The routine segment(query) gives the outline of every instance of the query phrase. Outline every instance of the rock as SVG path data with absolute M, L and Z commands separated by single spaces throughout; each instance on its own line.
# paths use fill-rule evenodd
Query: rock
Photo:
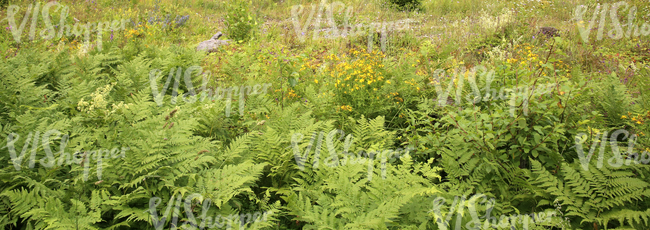
M 220 38 L 223 34 L 220 32 L 218 32 L 214 35 L 213 36 L 211 39 L 213 40 L 216 40 Z
M 208 53 L 212 52 L 216 52 L 220 46 L 228 45 L 230 41 L 231 40 L 218 40 L 223 34 L 219 32 L 214 35 L 213 35 L 211 39 L 202 42 L 197 46 L 196 50 L 199 51 L 207 51 Z
M 539 33 L 541 33 L 547 36 L 548 37 L 552 37 L 559 36 L 559 30 L 555 28 L 551 27 L 541 27 Z

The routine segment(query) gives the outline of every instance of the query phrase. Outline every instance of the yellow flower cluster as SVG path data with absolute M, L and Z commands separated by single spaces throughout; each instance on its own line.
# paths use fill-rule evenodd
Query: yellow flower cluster
M 505 61 L 511 64 L 516 64 L 518 63 L 520 67 L 524 67 L 530 64 L 534 64 L 534 66 L 529 66 L 536 68 L 543 64 L 543 61 L 539 59 L 538 54 L 534 53 L 533 49 L 535 47 L 527 43 L 522 44 L 514 45 L 514 50 L 517 50 L 516 54 L 514 54 L 513 58 L 509 58 Z M 554 68 L 560 70 L 558 69 L 563 69 L 568 70 L 569 66 L 562 61 L 558 60 L 553 62 Z M 546 76 L 545 72 L 543 75 Z
M 403 103 L 404 101 L 401 97 L 397 96 L 400 94 L 397 92 L 393 92 L 395 93 L 389 93 L 389 95 L 386 95 L 386 98 L 391 98 L 392 96 L 395 100 L 396 104 L 400 104 L 398 103 L 401 102 Z
M 534 47 L 527 43 L 523 43 L 525 44 L 519 44 L 515 45 L 514 50 L 516 50 L 517 51 L 513 58 L 508 58 L 506 61 L 511 64 L 515 64 L 519 63 L 519 67 L 520 65 L 522 67 L 527 65 L 530 63 L 534 64 L 535 63 L 540 63 L 535 66 L 536 67 L 543 62 L 539 62 L 538 57 L 538 55 L 534 53 L 533 52 L 532 48 L 535 48 Z
M 385 55 L 377 52 L 367 53 L 366 52 L 362 53 L 356 49 L 352 49 L 348 52 L 352 55 L 349 59 L 344 56 L 340 58 L 335 54 L 325 57 L 325 60 L 333 61 L 335 63 L 327 67 L 325 74 L 333 78 L 334 82 L 334 86 L 338 89 L 343 89 L 345 93 L 365 89 L 372 89 L 376 91 L 377 86 L 383 82 L 390 84 L 388 80 L 384 81 L 384 76 L 377 70 L 385 66 L 381 62 Z
M 519 45 L 516 46 L 518 56 L 523 56 L 520 63 L 519 64 L 520 66 L 524 66 L 528 64 L 529 63 L 537 63 L 539 62 L 538 55 L 534 53 L 533 53 L 532 49 L 533 47 L 526 43 L 525 44 Z M 518 47 L 522 47 L 525 49 L 518 49 Z
M 82 112 L 84 112 L 89 113 L 97 108 L 104 109 L 107 105 L 107 101 L 106 103 L 105 98 L 112 89 L 116 83 L 114 82 L 102 88 L 101 87 L 97 89 L 94 93 L 91 93 L 92 101 L 88 102 L 84 101 L 83 97 L 78 103 L 78 105 L 77 109 L 78 109 Z
M 644 118 L 645 119 L 650 119 L 650 112 L 649 110 L 645 116 L 641 114 L 636 114 L 638 115 L 634 116 L 629 112 L 628 111 L 628 116 L 623 115 L 621 118 L 623 119 L 627 119 L 628 117 L 629 116 L 632 121 L 637 124 L 644 124 L 645 122 Z
M 144 26 L 142 25 L 138 25 L 135 29 L 131 29 L 126 31 L 126 35 L 125 36 L 127 39 L 133 37 L 140 37 L 140 36 L 145 34 L 144 29 L 144 28 L 140 28 Z M 148 29 L 149 28 L 150 28 L 147 24 L 146 27 L 144 27 Z M 150 35 L 151 35 L 151 32 L 147 33 Z
M 298 97 L 298 96 L 293 89 L 288 89 L 287 94 L 288 98 L 293 98 Z
M 298 96 L 293 89 L 289 88 L 291 89 L 288 89 L 286 93 L 288 99 L 289 98 L 297 98 Z M 278 89 L 273 92 L 281 92 L 282 90 L 283 89 Z
M 415 79 L 411 78 L 413 79 L 405 81 L 405 83 L 415 87 L 417 90 L 421 90 L 420 89 Z
M 343 110 L 352 111 L 352 107 L 348 105 L 344 105 L 340 107 L 340 110 Z
M 305 62 L 301 65 L 301 69 L 298 71 L 302 71 L 306 69 L 316 69 L 319 65 L 320 64 L 315 64 L 313 65 L 309 63 L 311 62 Z
M 139 30 L 137 30 L 131 29 L 127 31 L 125 36 L 126 36 L 127 39 L 132 37 L 136 37 L 140 35 L 140 34 Z

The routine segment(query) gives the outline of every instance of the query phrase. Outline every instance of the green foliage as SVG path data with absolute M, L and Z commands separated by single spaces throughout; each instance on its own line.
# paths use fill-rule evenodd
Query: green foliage
M 410 10 L 417 9 L 421 6 L 422 2 L 421 0 L 387 0 L 390 4 L 396 7 L 401 10 Z
M 626 93 L 628 90 L 626 86 L 620 83 L 618 78 L 614 72 L 610 75 L 604 77 L 602 83 L 595 85 L 594 88 L 601 89 L 596 94 L 593 101 L 604 114 L 606 119 L 612 127 L 620 127 L 623 123 L 621 117 L 631 111 L 635 111 L 633 104 L 634 100 L 630 95 Z
M 401 156 L 402 165 L 386 164 L 384 173 L 382 164 L 383 160 L 377 156 L 374 160 L 365 159 L 360 155 L 349 157 L 343 154 L 346 150 L 339 152 L 335 149 L 343 148 L 343 143 L 335 141 L 334 149 L 327 149 L 328 155 L 323 148 L 321 159 L 331 159 L 335 153 L 340 160 L 337 167 L 327 167 L 328 161 L 323 161 L 318 168 L 307 164 L 306 170 L 295 177 L 297 186 L 292 189 L 284 199 L 288 202 L 289 214 L 297 216 L 296 220 L 307 222 L 304 228 L 309 229 L 320 229 L 324 228 L 339 229 L 374 229 L 410 225 L 404 216 L 408 213 L 416 213 L 422 216 L 428 207 L 419 206 L 411 200 L 421 196 L 442 193 L 433 183 L 434 178 L 440 178 L 437 172 L 441 169 L 436 167 L 431 168 L 427 162 L 415 163 L 408 154 Z M 369 152 L 385 150 L 391 144 L 384 142 L 391 133 L 381 130 L 384 122 L 383 116 L 372 120 L 361 119 L 352 129 L 353 144 L 349 147 L 352 153 L 364 150 Z M 318 144 L 316 148 L 325 146 Z
M 372 23 L 400 21 L 388 35 L 386 53 L 380 52 L 380 35 L 371 31 L 374 52 L 367 52 L 368 36 L 344 37 L 296 43 L 295 31 L 287 17 L 295 4 L 302 4 L 305 18 L 318 1 L 155 1 L 74 1 L 66 24 L 131 19 L 135 26 L 104 34 L 104 49 L 84 50 L 72 36 L 59 40 L 27 39 L 31 27 L 29 17 L 22 33 L 25 43 L 14 44 L 10 29 L 0 30 L 0 140 L 9 142 L 0 146 L 0 229 L 153 229 L 152 207 L 160 217 L 168 213 L 162 227 L 190 229 L 187 222 L 194 218 L 200 223 L 219 217 L 220 223 L 203 229 L 223 229 L 224 220 L 236 229 L 442 229 L 441 214 L 448 227 L 490 224 L 495 218 L 556 210 L 560 214 L 548 223 L 529 224 L 527 229 L 649 229 L 649 165 L 632 163 L 636 155 L 650 150 L 650 115 L 648 99 L 648 44 L 631 37 L 615 41 L 595 39 L 598 30 L 592 31 L 592 43 L 584 43 L 577 32 L 560 26 L 562 37 L 547 38 L 537 35 L 537 26 L 565 25 L 578 2 L 531 1 L 514 5 L 504 1 L 402 0 L 354 3 L 332 11 L 336 26 L 362 23 L 357 30 L 366 32 Z M 631 150 L 618 156 L 609 144 L 602 149 L 604 163 L 599 165 L 598 154 L 584 167 L 574 138 L 588 132 L 585 146 L 599 143 L 598 134 L 622 128 L 637 136 L 627 144 L 619 135 L 619 150 L 632 143 Z M 222 31 L 235 42 L 211 54 L 196 52 L 194 45 L 216 31 Z M 205 98 L 209 89 L 261 85 L 256 95 Z M 152 13 L 192 16 L 188 26 L 168 27 L 148 21 Z M 246 213 L 269 212 L 266 221 L 238 225 Z M 125 157 L 96 158 L 97 150 L 123 149 Z M 633 0 L 641 16 L 650 12 L 646 2 Z M 306 34 L 330 28 L 321 21 L 321 27 L 304 24 Z M 480 195 L 486 197 L 452 204 L 454 198 Z M 201 66 L 203 72 L 192 71 L 187 83 L 183 73 L 191 66 Z M 188 207 L 173 205 L 199 193 Z M 433 200 L 444 197 L 448 202 L 437 211 Z M 45 140 L 42 135 L 51 129 L 62 132 Z M 12 160 L 11 146 L 26 156 Z M 50 167 L 46 164 L 50 148 L 56 163 Z M 171 96 L 175 91 L 180 95 L 194 91 L 190 99 Z M 607 160 L 631 162 L 616 168 Z M 33 1 L 15 1 L 23 10 Z M 154 99 L 152 84 L 164 97 Z M 45 31 L 39 18 L 34 32 Z M 149 75 L 160 69 L 160 77 L 152 81 Z M 399 10 L 382 11 L 382 5 L 391 5 Z M 171 72 L 170 87 L 162 91 Z M 210 203 L 212 208 L 204 212 L 201 207 Z
M 579 163 L 575 162 L 571 164 L 563 163 L 561 167 L 561 173 L 550 174 L 539 162 L 532 160 L 533 167 L 531 180 L 533 184 L 538 185 L 540 189 L 535 192 L 541 199 L 538 205 L 547 205 L 557 201 L 565 211 L 565 215 L 571 219 L 571 228 L 587 228 L 595 224 L 608 228 L 628 227 L 638 229 L 648 225 L 648 218 L 650 214 L 650 209 L 647 208 L 648 202 L 642 198 L 650 195 L 649 184 L 646 178 L 635 178 L 640 173 L 648 171 L 647 166 L 625 166 L 616 169 L 605 162 L 600 168 L 597 162 L 594 158 L 589 164 L 588 170 L 583 170 Z M 606 155 L 605 160 L 610 158 Z
M 250 7 L 252 4 L 252 2 L 242 1 L 235 1 L 223 4 L 228 4 L 227 10 L 227 14 L 225 18 L 226 22 L 226 28 L 225 32 L 228 37 L 238 42 L 244 42 L 249 40 L 253 38 L 257 28 L 258 23 L 255 14 L 251 11 Z
M 40 137 L 34 137 L 39 142 L 33 143 L 36 162 L 34 169 L 29 168 L 29 158 L 21 160 L 22 170 L 15 171 L 13 164 L 5 164 L 1 171 L 1 212 L 7 215 L 0 220 L 2 227 L 10 225 L 22 228 L 29 226 L 36 228 L 115 228 L 151 223 L 147 210 L 149 197 L 157 196 L 168 200 L 174 194 L 198 193 L 213 200 L 221 213 L 260 211 L 259 201 L 251 203 L 256 199 L 251 190 L 265 165 L 238 160 L 248 138 L 244 136 L 224 146 L 192 133 L 200 125 L 192 115 L 196 113 L 196 108 L 181 103 L 182 108 L 171 107 L 169 93 L 164 97 L 165 107 L 158 107 L 152 99 L 148 73 L 152 63 L 162 63 L 167 70 L 185 58 L 171 52 L 158 50 L 172 54 L 160 59 L 149 59 L 144 54 L 125 64 L 118 60 L 131 59 L 114 52 L 105 55 L 99 54 L 74 65 L 61 55 L 44 56 L 33 53 L 16 57 L 0 64 L 1 69 L 6 70 L 0 83 L 3 88 L 4 108 L 1 138 L 5 140 L 10 133 L 21 135 L 15 145 L 20 152 L 22 147 L 31 145 L 25 140 L 29 132 L 58 129 L 71 137 L 64 149 L 67 154 L 117 147 L 128 147 L 125 158 L 89 159 L 89 165 L 65 164 L 49 168 L 44 167 L 37 161 L 45 156 L 45 144 L 53 145 L 57 162 L 65 160 L 61 153 L 56 151 L 62 138 L 50 139 L 50 143 L 40 143 Z M 8 147 L 0 150 L 2 162 L 10 162 Z M 122 83 L 114 87 L 113 79 Z M 91 107 L 83 105 L 85 98 Z M 111 63 L 118 65 L 112 70 Z M 57 66 L 53 71 L 49 66 Z

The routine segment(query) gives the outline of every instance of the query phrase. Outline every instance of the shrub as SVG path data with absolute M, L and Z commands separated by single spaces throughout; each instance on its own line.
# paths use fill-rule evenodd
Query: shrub
M 226 25 L 227 26 L 225 30 L 228 36 L 236 41 L 240 42 L 247 41 L 252 38 L 252 34 L 254 29 L 257 25 L 257 21 L 251 13 L 249 7 L 252 2 L 240 1 L 236 3 L 229 4 L 227 8 Z
M 419 8 L 421 5 L 421 0 L 388 0 L 389 4 L 401 10 L 411 10 Z

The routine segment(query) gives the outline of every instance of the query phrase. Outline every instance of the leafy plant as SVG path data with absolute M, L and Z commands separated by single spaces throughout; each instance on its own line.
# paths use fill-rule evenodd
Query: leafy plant
M 225 18 L 226 24 L 226 29 L 225 29 L 227 36 L 233 39 L 238 42 L 244 42 L 249 40 L 253 38 L 258 24 L 256 17 L 251 11 L 250 6 L 252 5 L 252 1 L 236 1 L 227 3 L 227 13 Z
M 387 0 L 389 4 L 401 10 L 413 10 L 417 9 L 421 6 L 422 2 L 422 0 Z

